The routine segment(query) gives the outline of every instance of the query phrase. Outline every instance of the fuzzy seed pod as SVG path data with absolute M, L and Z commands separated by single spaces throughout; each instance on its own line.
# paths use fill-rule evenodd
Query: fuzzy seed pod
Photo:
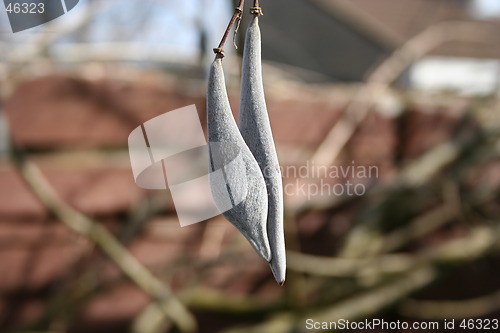
M 265 101 L 262 77 L 261 54 L 261 37 L 258 22 L 258 16 L 254 16 L 251 22 L 246 35 L 243 59 L 239 125 L 242 136 L 258 163 L 265 178 L 268 196 L 268 205 L 267 228 L 272 259 L 271 268 L 274 276 L 278 283 L 283 284 L 285 280 L 286 270 L 286 257 L 283 224 L 283 197 L 282 176 L 275 147 Z
M 209 147 L 210 167 L 209 173 L 211 190 L 216 205 L 226 218 L 237 227 L 266 261 L 270 262 L 271 256 L 266 226 L 267 220 L 268 199 L 265 181 L 258 164 L 242 138 L 232 114 L 226 90 L 223 68 L 221 59 L 216 59 L 210 68 L 207 101 L 207 116 Z

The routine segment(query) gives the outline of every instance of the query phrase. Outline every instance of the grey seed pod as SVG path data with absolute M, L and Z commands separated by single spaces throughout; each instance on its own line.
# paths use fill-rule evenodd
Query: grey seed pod
M 268 208 L 267 227 L 272 258 L 271 267 L 274 276 L 278 283 L 283 284 L 285 280 L 286 270 L 286 257 L 283 224 L 283 189 L 281 172 L 273 138 L 265 100 L 262 77 L 261 54 L 261 37 L 257 16 L 255 16 L 247 29 L 243 58 L 239 125 L 241 134 L 258 163 L 265 178 L 268 195 Z
M 239 131 L 231 111 L 226 90 L 223 68 L 221 59 L 216 59 L 212 64 L 210 69 L 207 99 L 207 115 L 210 167 L 209 173 L 211 190 L 216 206 L 228 220 L 236 226 L 265 260 L 269 262 L 271 257 L 266 225 L 268 201 L 267 192 L 264 178 L 254 157 L 248 148 Z

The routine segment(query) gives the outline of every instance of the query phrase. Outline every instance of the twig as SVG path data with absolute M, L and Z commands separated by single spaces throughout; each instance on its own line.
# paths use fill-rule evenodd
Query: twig
M 355 320 L 369 316 L 399 301 L 408 295 L 426 286 L 439 276 L 438 266 L 444 263 L 457 262 L 463 263 L 475 260 L 497 246 L 500 229 L 478 228 L 469 236 L 459 240 L 451 241 L 434 249 L 423 252 L 413 263 L 414 267 L 409 269 L 407 273 L 399 275 L 397 279 L 388 282 L 381 286 L 371 289 L 325 309 L 317 311 L 308 311 L 302 315 L 286 312 L 280 312 L 269 320 L 255 326 L 243 328 L 225 330 L 224 333 L 246 333 L 269 332 L 281 333 L 302 332 L 308 332 L 304 324 L 308 318 L 321 322 L 332 322 L 340 319 L 349 320 Z
M 273 312 L 284 309 L 285 303 L 281 300 L 270 302 L 265 302 L 256 297 L 248 296 L 232 296 L 211 289 L 198 287 L 181 292 L 179 296 L 185 304 L 189 304 L 190 307 L 199 309 L 208 310 L 208 311 L 233 315 L 250 317 L 255 316 L 264 316 Z
M 227 27 L 220 43 L 218 47 L 213 49 L 214 53 L 216 54 L 216 58 L 221 59 L 224 57 L 224 45 L 231 30 L 236 21 L 241 19 L 242 11 L 243 13 L 244 4 L 244 0 L 239 0 L 239 4 L 238 5 L 235 9 L 235 11 Z
M 307 317 L 313 318 L 318 321 L 330 321 L 347 318 L 352 320 L 362 318 L 376 313 L 382 309 L 387 307 L 419 289 L 427 285 L 437 277 L 437 271 L 430 267 L 422 267 L 402 275 L 396 281 L 390 281 L 384 285 L 360 295 L 347 300 L 318 313 L 311 314 Z M 301 323 L 305 322 L 304 318 Z
M 322 257 L 292 252 L 288 252 L 288 265 L 290 269 L 308 273 L 313 275 L 337 277 L 354 276 L 360 274 L 360 272 L 368 270 L 372 273 L 385 274 L 399 273 L 415 269 L 418 265 L 427 264 L 442 264 L 459 263 L 467 261 L 471 261 L 488 253 L 496 248 L 495 246 L 500 236 L 500 230 L 484 227 L 479 227 L 472 230 L 469 235 L 463 238 L 451 240 L 446 243 L 424 250 L 415 255 L 403 254 L 390 254 L 364 259 L 354 259 Z
M 131 333 L 159 333 L 168 332 L 170 327 L 170 323 L 165 317 L 164 311 L 155 303 L 151 303 L 142 310 L 135 318 L 132 324 Z
M 391 192 L 404 188 L 416 188 L 427 182 L 458 159 L 463 151 L 469 146 L 475 142 L 480 142 L 500 137 L 499 131 L 491 131 L 487 133 L 481 133 L 471 140 L 456 140 L 443 143 L 437 146 L 415 159 L 401 170 L 392 185 L 376 184 L 369 189 L 364 197 L 366 199 L 375 197 L 386 196 Z M 314 210 L 330 210 L 352 202 L 362 197 L 344 195 L 346 196 L 336 197 L 320 196 L 311 198 L 302 202 L 292 204 L 288 202 L 286 208 L 288 213 L 295 215 Z
M 456 206 L 446 203 L 425 213 L 413 220 L 403 227 L 392 232 L 386 236 L 385 235 L 380 243 L 380 252 L 385 253 L 389 252 L 402 246 L 409 243 L 412 240 L 429 233 L 439 228 L 456 217 L 458 212 Z
M 386 274 L 389 273 L 399 273 L 407 271 L 413 265 L 414 259 L 412 255 L 388 255 L 365 259 L 355 259 L 339 258 L 323 257 L 287 251 L 287 263 L 289 268 L 296 271 L 318 276 L 341 277 L 358 275 L 361 270 L 373 269 L 380 273 Z
M 461 158 L 469 160 L 468 164 L 474 163 L 478 156 L 485 155 L 485 148 L 492 148 L 500 137 L 500 132 L 496 130 L 485 133 L 480 133 L 472 139 L 447 142 L 431 150 L 403 169 L 393 185 L 384 190 L 382 197 L 393 196 L 403 189 L 408 190 L 416 190 L 421 186 L 430 182 L 439 172 Z M 353 257 L 365 255 L 368 250 L 378 251 L 385 241 L 380 237 L 380 232 L 374 230 L 383 216 L 384 205 L 387 200 L 381 200 L 369 215 L 358 222 L 348 235 L 340 256 Z M 445 223 L 453 212 L 453 217 L 457 216 L 457 207 L 437 208 L 414 221 L 403 232 L 395 231 L 385 246 L 386 251 L 390 245 L 393 248 L 400 245 L 401 241 L 395 238 L 410 239 L 405 236 L 410 229 L 419 230 L 420 234 L 433 230 L 436 226 L 430 226 L 427 220 L 430 216 L 433 222 L 440 224 Z M 471 193 L 472 198 L 476 197 L 475 201 L 484 194 L 479 191 Z M 490 159 L 497 154 L 487 150 L 486 154 Z M 426 232 L 419 223 L 424 220 Z M 462 161 L 461 170 L 465 167 L 464 161 Z M 379 242 L 373 247 L 374 240 Z M 473 155 L 464 153 L 473 151 Z M 363 249 L 362 254 L 358 249 Z
M 222 332 L 225 333 L 254 333 L 267 332 L 280 333 L 303 332 L 310 332 L 305 325 L 306 320 L 310 318 L 316 321 L 332 322 L 340 319 L 353 320 L 364 318 L 375 313 L 380 310 L 393 304 L 405 296 L 410 294 L 418 290 L 427 285 L 435 279 L 437 275 L 437 271 L 429 267 L 423 267 L 403 275 L 395 281 L 392 281 L 382 286 L 342 302 L 323 310 L 317 312 L 309 311 L 304 315 L 299 315 L 287 312 L 282 312 L 275 315 L 269 320 L 263 323 L 250 327 L 231 329 Z
M 94 61 L 105 62 L 109 62 L 113 61 L 118 62 L 126 61 L 131 62 L 137 62 L 146 61 L 151 62 L 174 63 L 181 60 L 188 65 L 195 65 L 197 57 L 192 52 L 170 46 L 154 45 L 144 45 L 143 43 L 129 42 L 109 42 L 105 44 L 78 43 L 74 42 L 61 45 L 54 46 L 52 50 L 51 57 L 55 62 L 62 63 L 78 63 Z M 9 62 L 16 65 L 19 60 L 13 59 Z M 20 59 L 21 63 L 24 60 Z
M 399 312 L 404 315 L 412 318 L 425 319 L 442 319 L 465 318 L 472 318 L 485 316 L 500 310 L 500 290 L 487 295 L 470 299 L 463 300 L 443 301 L 434 301 L 408 300 L 402 303 L 399 307 Z
M 192 308 L 214 313 L 222 314 L 228 316 L 242 318 L 263 318 L 270 313 L 284 310 L 286 304 L 281 299 L 274 302 L 265 302 L 251 296 L 233 296 L 210 289 L 197 287 L 179 293 L 179 297 L 183 303 L 188 305 Z M 156 333 L 165 332 L 165 326 L 164 317 L 163 313 L 156 304 L 152 303 L 144 309 L 134 322 L 132 330 L 133 333 Z
M 21 152 L 17 151 L 13 153 L 13 159 L 23 179 L 46 208 L 66 225 L 75 232 L 94 242 L 99 248 L 104 253 L 121 269 L 124 274 L 128 277 L 149 295 L 172 321 L 184 332 L 194 332 L 196 328 L 196 323 L 194 318 L 179 300 L 174 297 L 170 289 L 154 276 L 116 240 L 114 236 L 102 226 L 69 206 L 61 200 L 47 181 L 36 165 L 25 158 Z

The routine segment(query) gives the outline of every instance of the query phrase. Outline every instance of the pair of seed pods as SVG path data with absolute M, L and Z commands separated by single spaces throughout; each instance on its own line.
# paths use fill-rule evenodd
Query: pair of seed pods
M 237 227 L 262 257 L 270 263 L 272 272 L 277 282 L 283 284 L 285 280 L 286 268 L 286 259 L 283 226 L 283 197 L 282 178 L 266 106 L 262 78 L 261 53 L 261 37 L 258 22 L 258 16 L 254 16 L 247 30 L 243 58 L 239 121 L 239 129 L 233 117 L 227 94 L 221 58 L 217 57 L 212 64 L 210 69 L 207 99 L 207 116 L 210 164 L 210 185 L 215 204 L 227 219 Z

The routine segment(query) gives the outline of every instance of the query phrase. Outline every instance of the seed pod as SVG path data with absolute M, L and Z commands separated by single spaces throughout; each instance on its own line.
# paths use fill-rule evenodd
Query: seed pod
M 212 64 L 209 75 L 209 81 L 207 99 L 207 115 L 210 167 L 209 173 L 211 190 L 216 206 L 228 220 L 236 226 L 266 261 L 270 262 L 271 256 L 266 225 L 268 201 L 267 192 L 264 178 L 255 159 L 242 138 L 232 114 L 227 95 L 221 59 L 216 59 Z
M 254 16 L 249 26 L 246 35 L 243 59 L 241 93 L 239 123 L 241 134 L 258 163 L 265 178 L 268 196 L 268 205 L 267 227 L 272 259 L 271 268 L 274 276 L 278 283 L 283 284 L 285 280 L 286 270 L 286 257 L 283 224 L 283 195 L 282 178 L 266 106 L 262 77 L 261 54 L 261 37 L 258 22 L 258 16 Z

